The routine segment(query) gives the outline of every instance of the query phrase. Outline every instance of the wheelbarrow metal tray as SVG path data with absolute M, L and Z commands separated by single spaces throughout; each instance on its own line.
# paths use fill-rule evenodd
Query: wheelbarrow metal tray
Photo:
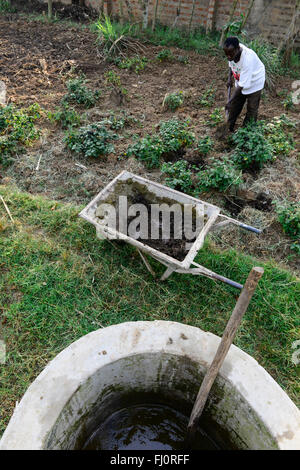
M 166 265 L 176 268 L 188 268 L 203 245 L 206 236 L 214 224 L 220 212 L 218 207 L 185 194 L 168 187 L 133 174 L 127 171 L 123 171 L 102 190 L 78 215 L 95 226 L 98 238 L 118 239 L 123 240 L 134 246 L 139 250 L 144 252 Z M 196 239 L 191 243 L 185 258 L 181 261 L 146 244 L 102 222 L 97 215 L 97 210 L 101 204 L 114 204 L 118 196 L 129 196 L 132 188 L 137 188 L 147 193 L 148 198 L 151 197 L 151 202 L 160 204 L 167 201 L 172 204 L 187 205 L 192 206 L 199 216 L 203 216 L 203 224 L 200 230 L 196 235 Z

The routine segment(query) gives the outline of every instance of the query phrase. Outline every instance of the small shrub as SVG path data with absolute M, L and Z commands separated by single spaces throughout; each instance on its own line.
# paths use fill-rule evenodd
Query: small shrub
M 103 54 L 106 58 L 110 58 L 119 55 L 124 48 L 128 47 L 130 41 L 128 35 L 130 28 L 128 25 L 126 25 L 120 29 L 119 25 L 115 23 L 111 23 L 109 16 L 105 16 L 104 19 L 100 18 L 95 24 L 95 28 L 98 35 L 98 45 L 103 50 Z
M 83 76 L 78 78 L 68 80 L 67 85 L 68 93 L 63 97 L 62 102 L 63 105 L 70 103 L 76 103 L 83 106 L 87 108 L 94 106 L 96 102 L 100 97 L 101 93 L 100 91 L 92 91 L 85 86 L 86 81 Z
M 283 231 L 293 239 L 298 241 L 299 244 L 300 240 L 300 202 L 292 202 L 288 204 L 284 204 L 276 203 L 276 210 L 278 217 L 278 219 L 281 224 L 283 228 Z
M 162 165 L 161 170 L 167 176 L 165 180 L 167 186 L 172 188 L 186 193 L 190 193 L 193 185 L 192 180 L 192 171 L 188 167 L 188 163 L 184 160 L 180 160 L 174 163 L 169 162 Z
M 164 100 L 164 105 L 165 103 L 166 107 L 172 111 L 174 111 L 183 104 L 184 99 L 182 90 L 181 92 L 170 93 L 169 96 L 168 94 Z
M 104 76 L 107 84 L 110 84 L 112 89 L 116 89 L 120 91 L 124 96 L 128 93 L 126 89 L 127 88 L 122 87 L 121 80 L 120 76 L 114 71 L 112 70 L 108 70 L 110 71 L 105 72 Z
M 209 115 L 209 123 L 208 123 L 210 127 L 213 127 L 217 125 L 221 122 L 223 121 L 223 116 L 221 108 L 215 108 L 213 112 Z
M 102 155 L 105 155 L 114 151 L 114 147 L 109 141 L 117 138 L 118 136 L 110 131 L 108 131 L 103 123 L 99 122 L 82 127 L 77 130 L 72 129 L 66 134 L 65 141 L 66 145 L 74 152 L 82 154 L 86 157 L 98 157 Z
M 232 135 L 232 140 L 236 147 L 233 157 L 234 161 L 242 168 L 250 168 L 256 170 L 261 168 L 264 164 L 274 160 L 274 152 L 272 144 L 266 138 L 264 134 L 264 126 L 262 122 L 255 123 L 250 123 L 246 126 L 238 129 L 236 133 Z
M 216 89 L 211 86 L 208 86 L 202 95 L 196 102 L 197 105 L 204 107 L 209 107 L 213 106 L 215 99 L 215 93 Z
M 113 114 L 107 119 L 104 122 L 108 125 L 110 129 L 117 130 L 123 129 L 123 128 L 132 126 L 132 125 L 140 123 L 138 122 L 140 121 L 133 116 L 126 113 L 126 111 L 120 116 L 116 116 Z
M 171 120 L 160 122 L 160 126 L 159 133 L 152 136 L 148 135 L 134 144 L 128 147 L 126 156 L 134 155 L 138 158 L 143 161 L 148 168 L 158 168 L 161 162 L 161 158 L 164 154 L 171 153 L 176 153 L 183 148 L 191 145 L 195 139 L 194 135 L 188 129 L 188 123 L 186 122 L 175 119 L 171 119 Z
M 178 55 L 176 58 L 176 60 L 180 63 L 187 65 L 189 62 L 189 57 L 187 56 Z
M 188 121 L 181 121 L 177 119 L 172 119 L 160 122 L 159 134 L 164 146 L 165 152 L 175 152 L 182 148 L 191 146 L 195 140 L 195 135 L 188 130 Z
M 242 181 L 241 173 L 235 166 L 233 161 L 229 157 L 225 157 L 221 160 L 213 159 L 210 167 L 202 171 L 197 174 L 198 183 L 197 188 L 201 191 L 207 191 L 213 189 L 220 191 L 226 191 L 230 187 L 234 186 L 238 186 Z
M 289 110 L 294 108 L 293 98 L 291 93 L 289 93 L 282 102 L 283 105 L 285 109 Z
M 164 146 L 159 136 L 156 135 L 152 136 L 148 135 L 142 139 L 134 144 L 128 147 L 126 155 L 127 156 L 135 155 L 139 159 L 149 168 L 158 168 L 160 165 L 160 161 L 161 157 L 164 152 Z
M 81 117 L 79 113 L 73 108 L 66 105 L 59 109 L 58 109 L 54 112 L 50 112 L 48 113 L 48 117 L 51 122 L 56 122 L 60 124 L 63 130 L 73 126 L 75 127 L 80 125 L 81 123 Z
M 11 2 L 7 0 L 0 0 L 0 13 L 15 13 L 17 11 L 16 8 L 12 7 Z
M 205 156 L 212 150 L 214 144 L 213 143 L 213 142 L 209 136 L 207 136 L 203 138 L 198 140 L 196 149 L 197 149 L 200 155 Z
M 119 68 L 133 71 L 137 74 L 138 74 L 145 69 L 148 61 L 149 60 L 145 57 L 135 56 L 134 57 L 123 59 L 117 58 L 114 62 Z
M 174 60 L 174 56 L 171 51 L 170 49 L 162 49 L 156 56 L 156 58 L 161 62 L 171 61 Z
M 283 116 L 273 118 L 269 123 L 265 124 L 264 128 L 265 130 L 265 136 L 272 146 L 274 151 L 275 155 L 281 155 L 279 154 L 287 155 L 290 151 L 294 149 L 294 141 L 292 135 L 289 133 L 287 133 L 287 128 L 294 127 L 294 123 L 292 123 L 285 115 L 281 115 Z
M 39 105 L 35 103 L 26 108 L 22 108 L 18 109 L 11 105 L 0 108 L 0 162 L 7 164 L 12 160 L 8 157 L 12 157 L 15 153 L 23 151 L 25 145 L 30 145 L 31 142 L 39 137 L 40 131 L 36 129 L 34 124 L 36 120 L 40 118 L 42 111 Z

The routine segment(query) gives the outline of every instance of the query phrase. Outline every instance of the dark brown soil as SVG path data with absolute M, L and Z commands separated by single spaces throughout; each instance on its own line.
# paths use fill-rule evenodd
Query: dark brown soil
M 196 240 L 187 240 L 184 231 L 184 222 L 182 219 L 182 239 L 174 239 L 175 230 L 179 228 L 174 226 L 174 213 L 170 212 L 170 230 L 167 238 L 163 236 L 167 229 L 163 225 L 163 220 L 162 215 L 160 212 L 159 225 L 159 235 L 158 239 L 153 239 L 151 229 L 151 204 L 154 201 L 148 201 L 142 194 L 136 194 L 132 201 L 132 204 L 142 204 L 147 208 L 148 216 L 148 233 L 147 238 L 138 238 L 137 240 L 153 248 L 158 251 L 168 255 L 182 262 L 190 249 L 186 245 Z M 128 217 L 128 227 L 133 218 L 133 217 Z M 193 225 L 193 230 L 195 230 L 195 222 Z
M 225 203 L 224 207 L 228 210 L 233 217 L 235 217 L 247 206 L 254 208 L 261 211 L 271 212 L 273 208 L 272 205 L 272 198 L 268 197 L 265 193 L 259 193 L 256 198 L 252 200 L 242 199 L 233 195 L 229 197 L 225 195 Z

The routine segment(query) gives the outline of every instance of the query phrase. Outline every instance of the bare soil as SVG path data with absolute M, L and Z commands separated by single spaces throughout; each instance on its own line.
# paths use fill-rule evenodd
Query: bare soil
M 188 56 L 188 65 L 177 61 L 162 63 L 156 59 L 156 54 L 164 47 L 147 45 L 142 53 L 148 60 L 147 67 L 139 74 L 102 62 L 96 44 L 96 35 L 80 24 L 71 26 L 58 22 L 52 23 L 30 20 L 17 14 L 0 16 L 0 79 L 7 84 L 8 102 L 24 107 L 37 101 L 46 111 L 55 110 L 66 92 L 66 81 L 75 74 L 85 73 L 90 89 L 101 89 L 102 94 L 96 106 L 88 110 L 78 109 L 81 113 L 86 112 L 86 122 L 98 121 L 113 113 L 117 116 L 126 113 L 138 120 L 119 132 L 120 138 L 114 142 L 115 152 L 105 158 L 85 159 L 67 150 L 63 141 L 64 133 L 58 125 L 51 124 L 46 116 L 37 123 L 42 130 L 41 138 L 19 155 L 14 164 L 8 168 L 0 167 L 0 183 L 13 183 L 23 190 L 50 198 L 78 204 L 87 204 L 101 189 L 124 169 L 161 183 L 165 180 L 159 170 L 147 170 L 140 161 L 125 156 L 128 145 L 133 142 L 133 136 L 141 137 L 156 132 L 159 122 L 176 116 L 182 119 L 189 118 L 191 126 L 197 137 L 211 136 L 215 144 L 211 157 L 220 157 L 228 149 L 225 139 L 217 140 L 215 129 L 208 126 L 208 116 L 215 107 L 224 107 L 226 96 L 227 62 L 222 56 L 207 56 L 170 47 L 175 56 Z M 244 173 L 244 186 L 235 194 L 205 193 L 201 198 L 220 206 L 224 213 L 238 218 L 246 223 L 266 229 L 260 237 L 232 229 L 221 231 L 216 241 L 222 246 L 231 246 L 263 259 L 274 258 L 284 266 L 296 271 L 300 269 L 299 260 L 290 249 L 290 239 L 284 235 L 271 203 L 275 199 L 298 200 L 300 192 L 299 147 L 299 128 L 294 136 L 298 147 L 287 157 L 280 158 L 271 166 L 266 167 L 256 175 Z M 284 89 L 292 91 L 293 78 L 279 77 L 274 92 L 265 91 L 261 105 L 259 118 L 269 120 L 284 113 L 295 119 L 299 119 L 298 109 L 288 111 L 283 107 L 280 92 Z M 122 85 L 128 91 L 123 105 L 118 105 L 112 98 L 111 89 L 104 79 L 104 72 L 113 69 L 120 77 Z M 175 91 L 183 91 L 185 98 L 184 105 L 174 113 L 165 110 L 162 105 L 165 94 Z M 215 102 L 211 108 L 200 107 L 196 102 L 209 84 L 217 90 Z M 200 167 L 206 165 L 207 161 L 195 162 L 193 154 L 190 150 L 184 157 Z

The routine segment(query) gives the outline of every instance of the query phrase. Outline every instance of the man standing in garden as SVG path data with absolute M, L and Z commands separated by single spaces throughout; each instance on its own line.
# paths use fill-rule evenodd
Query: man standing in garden
M 241 112 L 246 101 L 247 101 L 247 110 L 243 125 L 247 124 L 251 120 L 257 121 L 259 104 L 261 97 L 261 93 L 264 87 L 265 81 L 265 67 L 257 55 L 253 50 L 248 48 L 239 42 L 238 38 L 234 37 L 230 37 L 225 40 L 223 50 L 229 62 L 229 74 L 227 87 L 231 87 L 233 76 L 235 80 L 235 89 L 225 108 L 229 113 L 228 121 L 229 125 L 229 130 L 233 133 L 236 121 Z

